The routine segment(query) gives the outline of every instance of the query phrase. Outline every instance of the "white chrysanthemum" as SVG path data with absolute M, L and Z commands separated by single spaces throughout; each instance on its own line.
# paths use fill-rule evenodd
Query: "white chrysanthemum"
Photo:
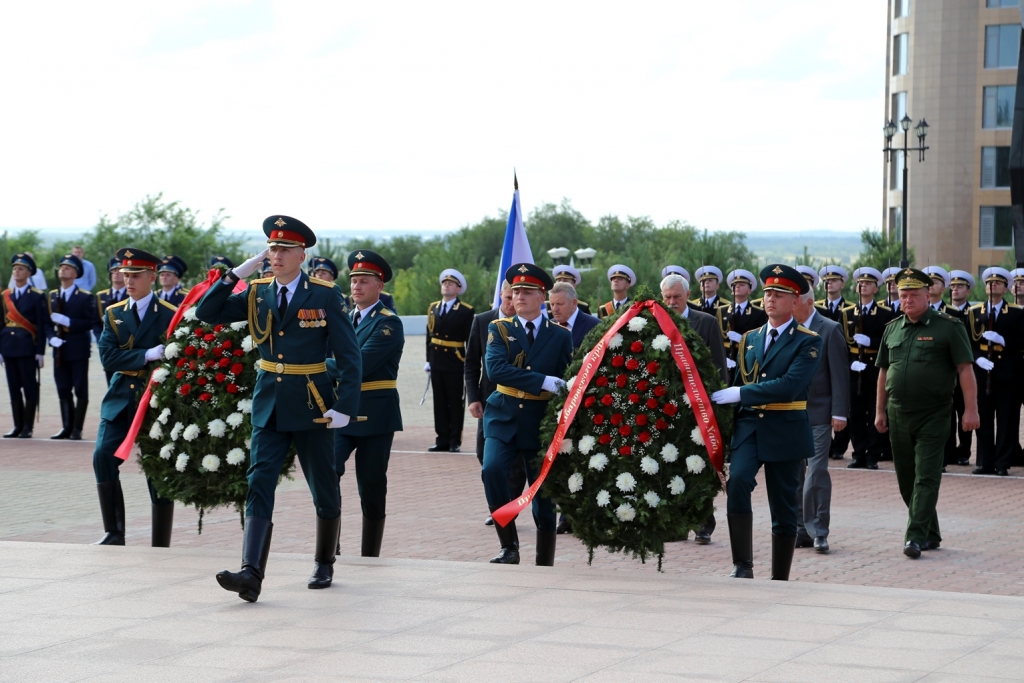
M 180 339 L 187 336 L 190 332 L 190 329 L 187 327 L 179 327 L 174 331 L 173 336 L 176 338 Z
M 577 378 L 578 377 L 574 376 L 567 382 L 566 386 L 567 390 L 571 391 L 576 381 Z
M 164 367 L 159 367 L 154 370 L 151 377 L 153 382 L 158 383 L 162 383 L 170 375 L 170 371 Z
M 183 314 L 184 319 L 191 321 L 197 320 L 196 312 L 194 307 L 190 306 Z
M 151 408 L 155 409 L 158 407 L 159 403 L 156 395 L 155 394 L 151 396 L 151 398 L 149 404 Z
M 238 410 L 242 413 L 250 413 L 252 406 L 252 399 L 242 399 L 237 402 L 237 406 Z
M 202 459 L 202 467 L 206 470 L 212 472 L 218 470 L 220 465 L 220 459 L 217 455 L 209 454 Z
M 682 395 L 682 399 L 683 403 L 685 403 L 687 407 L 691 407 L 692 405 L 691 400 L 688 394 L 684 392 Z
M 611 349 L 616 349 L 622 346 L 623 341 L 623 337 L 620 333 L 616 333 L 609 341 L 608 346 Z
M 251 335 L 248 335 L 242 340 L 241 344 L 242 348 L 246 353 L 250 352 L 253 348 L 253 341 Z
M 169 443 L 164 445 L 160 450 L 159 455 L 162 459 L 168 460 L 173 454 L 174 445 Z
M 244 420 L 243 414 L 239 412 L 235 412 L 228 415 L 226 419 L 226 423 L 232 428 L 236 428 L 242 424 Z
M 601 472 L 609 462 L 608 456 L 604 454 L 599 453 L 594 455 L 590 458 L 589 465 L 590 468 Z
M 655 338 L 651 343 L 652 348 L 659 351 L 665 351 L 670 347 L 671 343 L 668 337 L 663 334 L 658 334 Z
M 247 327 L 248 323 L 245 320 L 241 321 L 234 322 L 229 325 L 231 329 L 235 331 L 239 331 Z
M 154 440 L 161 439 L 163 435 L 163 430 L 161 425 L 159 421 L 154 421 L 149 432 L 149 437 Z
M 681 494 L 686 490 L 686 485 L 682 477 L 677 475 L 678 476 L 673 477 L 669 484 L 671 495 L 677 495 Z
M 649 475 L 655 475 L 659 470 L 659 463 L 649 456 L 645 456 L 641 459 L 640 466 L 642 471 Z
M 694 427 L 691 433 L 691 440 L 698 445 L 704 445 L 703 435 L 699 427 Z
M 669 443 L 663 446 L 660 453 L 662 460 L 668 463 L 675 462 L 678 458 L 679 451 L 675 445 Z
M 619 520 L 626 522 L 632 521 L 636 517 L 635 509 L 628 503 L 623 503 L 614 511 Z
M 251 449 L 251 440 L 250 438 L 246 438 L 245 440 L 244 438 L 244 445 L 246 449 Z
M 593 436 L 589 435 L 586 435 L 579 439 L 578 448 L 581 454 L 588 455 L 593 449 L 597 442 Z
M 699 455 L 691 455 L 686 458 L 686 465 L 689 472 L 693 474 L 700 474 L 705 468 L 705 460 Z
M 582 474 L 574 473 L 569 477 L 568 482 L 568 487 L 570 492 L 575 493 L 581 490 L 583 486 L 583 478 Z
M 170 413 L 171 412 L 169 408 L 164 408 L 160 414 L 157 419 L 161 424 L 166 425 L 169 419 Z
M 649 491 L 644 494 L 644 499 L 648 506 L 652 508 L 656 508 L 661 501 L 660 495 L 653 491 Z
M 175 342 L 171 342 L 165 346 L 164 351 L 164 357 L 169 360 L 175 358 L 179 355 L 180 349 L 180 345 Z
M 627 326 L 630 331 L 635 332 L 639 332 L 643 330 L 649 322 L 646 319 L 638 315 L 630 320 Z
M 633 475 L 627 472 L 622 472 L 616 479 L 616 485 L 619 490 L 626 492 L 634 490 L 636 484 L 636 480 Z
M 207 426 L 207 431 L 211 436 L 216 438 L 223 437 L 226 432 L 226 423 L 222 420 L 216 419 L 209 422 Z
M 169 434 L 172 441 L 176 441 L 179 436 L 184 428 L 184 426 L 181 422 L 177 422 L 171 430 Z
M 225 457 L 228 464 L 235 465 L 242 463 L 246 458 L 245 452 L 239 448 L 229 450 Z
M 176 470 L 180 472 L 184 472 L 187 466 L 189 458 L 188 454 L 181 453 L 177 457 L 175 466 Z
M 605 507 L 609 505 L 610 501 L 610 493 L 606 490 L 601 490 L 596 496 L 596 503 L 598 507 Z
M 187 441 L 191 441 L 195 439 L 200 435 L 201 431 L 197 424 L 191 424 L 184 429 L 182 437 Z
M 573 447 L 573 443 L 571 439 L 564 439 L 560 445 L 559 452 L 561 454 L 568 454 L 572 452 Z

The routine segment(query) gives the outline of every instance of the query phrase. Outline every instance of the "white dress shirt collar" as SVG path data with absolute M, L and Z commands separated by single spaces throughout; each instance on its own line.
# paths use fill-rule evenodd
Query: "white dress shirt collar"
M 130 298 L 128 299 L 127 308 L 129 310 L 133 307 L 138 308 L 138 315 L 140 322 L 143 320 L 154 295 L 152 291 L 143 298 L 137 301 Z
M 568 320 L 565 326 L 571 331 L 580 312 L 580 308 L 577 308 L 572 315 Z
M 60 296 L 66 300 L 72 295 L 77 287 L 74 283 L 72 286 L 66 289 L 61 286 L 60 292 Z
M 765 344 L 765 349 L 766 351 L 771 340 L 770 330 L 774 329 L 777 330 L 778 334 L 776 342 L 780 339 L 794 319 L 791 317 L 789 320 L 778 327 L 773 327 L 769 321 Z
M 532 320 L 534 324 L 534 330 L 535 334 L 537 334 L 544 320 L 544 315 L 539 315 L 538 317 Z M 517 318 L 525 330 L 526 328 L 526 323 L 531 321 L 528 321 L 520 316 L 516 315 Z
M 800 323 L 804 328 L 810 329 L 810 324 L 811 326 L 813 320 L 816 313 L 816 311 L 812 306 L 811 312 L 807 320 Z

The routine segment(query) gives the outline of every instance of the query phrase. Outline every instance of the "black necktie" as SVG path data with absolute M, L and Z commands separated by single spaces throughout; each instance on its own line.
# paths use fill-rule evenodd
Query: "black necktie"
M 769 352 L 777 340 L 779 334 L 777 329 L 773 328 L 769 331 L 770 339 L 766 350 L 765 355 Z
M 135 302 L 131 307 L 131 310 L 137 327 L 140 323 L 140 318 L 138 310 L 138 306 Z
M 446 308 L 446 304 L 442 303 L 440 307 L 440 308 L 438 316 L 439 318 L 444 316 L 445 314 Z
M 361 312 L 357 310 L 354 315 L 353 323 L 354 327 L 358 327 L 362 317 Z
M 16 303 L 20 298 L 21 294 L 20 290 L 15 289 L 15 293 L 14 300 Z
M 287 311 L 288 304 L 288 300 L 287 298 L 288 292 L 287 288 L 281 288 L 281 298 L 279 308 L 279 318 L 283 319 Z
M 529 321 L 526 323 L 527 333 L 527 338 L 531 346 L 535 340 L 535 336 L 534 332 L 535 328 L 533 321 Z
M 869 313 L 869 306 L 865 305 L 863 308 L 862 314 L 863 316 L 867 316 Z

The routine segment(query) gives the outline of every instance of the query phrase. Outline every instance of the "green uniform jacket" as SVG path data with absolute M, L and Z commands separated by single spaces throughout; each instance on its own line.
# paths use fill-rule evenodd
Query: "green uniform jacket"
M 764 351 L 769 329 L 768 324 L 745 334 L 741 340 L 742 350 L 736 373 L 735 384 L 741 387 L 741 399 L 735 423 L 732 445 L 733 452 L 751 436 L 756 435 L 758 461 L 777 462 L 805 459 L 814 455 L 813 437 L 807 410 L 774 410 L 759 407 L 774 404 L 784 404 L 808 400 L 809 388 L 819 363 L 822 350 L 822 340 L 816 333 L 798 325 L 794 318 L 783 332 L 765 357 Z
M 278 315 L 275 278 L 256 279 L 242 293 L 232 294 L 232 286 L 223 281 L 212 286 L 199 302 L 195 313 L 199 319 L 210 324 L 226 324 L 245 320 L 249 321 L 249 332 L 258 348 L 261 359 L 275 364 L 308 365 L 324 363 L 332 352 L 337 362 L 338 378 L 337 392 L 327 371 L 316 374 L 280 374 L 274 371 L 259 370 L 253 396 L 252 421 L 254 426 L 265 428 L 276 408 L 276 431 L 285 432 L 326 428 L 313 420 L 324 415 L 307 385 L 311 380 L 326 407 L 355 419 L 359 411 L 362 369 L 359 349 L 351 322 L 344 312 L 341 292 L 331 284 L 302 273 L 283 320 Z
M 128 299 L 107 307 L 104 316 L 104 326 L 98 342 L 98 350 L 103 368 L 115 373 L 101 403 L 101 419 L 114 420 L 125 408 L 137 409 L 137 403 L 148 381 L 148 370 L 145 355 L 147 350 L 164 342 L 167 329 L 176 311 L 176 307 L 160 299 L 154 294 L 150 301 L 146 313 L 137 327 L 134 316 L 127 309 Z M 124 375 L 118 371 L 146 371 L 146 375 L 138 376 Z
M 341 434 L 358 437 L 380 435 L 403 430 L 398 388 L 377 389 L 371 384 L 380 381 L 396 383 L 404 345 L 404 329 L 400 318 L 384 305 L 383 301 L 378 301 L 376 305 L 366 311 L 355 333 L 361 351 L 363 388 L 360 399 L 360 414 L 368 419 L 361 422 L 353 421 L 347 426 L 339 430 Z M 327 361 L 329 371 L 333 377 L 338 378 L 337 361 L 332 358 Z

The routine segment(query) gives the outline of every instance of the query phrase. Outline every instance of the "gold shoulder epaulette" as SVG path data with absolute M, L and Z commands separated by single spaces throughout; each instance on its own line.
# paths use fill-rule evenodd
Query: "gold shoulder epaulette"
M 121 307 L 127 306 L 129 299 L 127 298 L 119 302 L 109 305 L 107 308 L 108 311 Z M 160 301 L 160 299 L 157 300 Z
M 514 318 L 511 316 L 507 317 L 497 318 L 494 322 L 512 322 Z
M 268 277 L 266 278 L 260 278 L 255 280 L 251 280 L 249 284 L 253 285 L 271 283 L 274 279 L 274 277 Z
M 49 295 L 51 296 L 57 294 L 59 294 L 59 289 L 53 289 L 49 291 Z
M 977 304 L 970 305 L 968 310 L 983 310 L 984 308 L 984 303 L 977 303 Z
M 819 336 L 818 333 L 811 330 L 807 328 L 802 325 L 797 325 L 797 331 L 813 336 Z
M 163 299 L 158 298 L 157 300 L 160 304 L 173 311 L 177 311 L 178 307 L 170 303 Z
M 892 311 L 892 308 L 885 303 L 878 301 L 880 302 L 875 302 L 875 306 L 876 304 L 880 309 L 888 311 Z
M 92 296 L 92 292 L 91 291 L 80 288 L 79 289 L 78 291 L 84 294 Z
M 96 296 L 98 297 L 104 294 L 108 294 L 110 291 L 109 289 L 106 289 L 96 292 Z
M 44 291 L 39 289 L 35 287 L 30 287 L 30 291 L 40 294 L 44 294 Z
M 687 303 L 694 306 L 700 307 L 700 299 L 698 298 L 698 299 L 691 300 Z
M 587 302 L 580 300 L 578 300 L 576 304 L 581 305 L 589 307 L 589 305 Z
M 460 300 L 460 304 L 471 311 L 473 311 L 474 310 L 473 306 L 465 302 L 461 301 Z
M 1023 307 L 1022 306 L 1014 304 L 1008 304 L 1008 307 L 1012 309 L 1020 309 Z
M 380 309 L 380 314 L 386 317 L 389 317 L 397 315 L 394 313 L 389 309 L 385 306 Z
M 336 286 L 335 283 L 329 282 L 316 277 L 309 277 L 309 281 L 315 284 L 323 286 L 332 288 Z

